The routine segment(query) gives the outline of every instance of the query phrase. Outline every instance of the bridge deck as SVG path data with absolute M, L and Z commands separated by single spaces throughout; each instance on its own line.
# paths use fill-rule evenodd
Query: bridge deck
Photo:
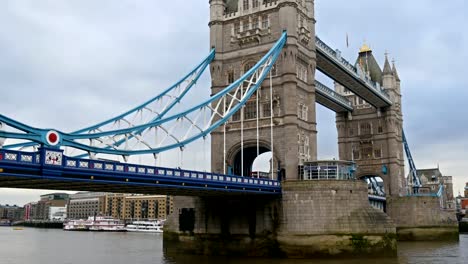
M 337 93 L 332 89 L 326 86 L 318 81 L 315 81 L 316 95 L 316 101 L 320 104 L 337 113 L 342 112 L 349 112 L 353 111 L 353 107 L 350 101 L 344 97 Z
M 390 106 L 392 103 L 387 94 L 378 86 L 359 74 L 357 69 L 341 57 L 340 54 L 328 46 L 317 37 L 316 40 L 316 47 L 317 69 L 319 70 L 351 91 L 372 105 L 377 108 L 386 107 Z
M 195 196 L 259 195 L 281 195 L 280 181 L 203 172 L 122 163 L 97 160 L 79 159 L 68 157 L 56 150 L 44 149 L 38 152 L 25 152 L 6 150 L 0 150 L 0 187 L 11 188 L 43 189 L 64 190 L 113 192 L 120 193 L 164 194 L 173 195 Z

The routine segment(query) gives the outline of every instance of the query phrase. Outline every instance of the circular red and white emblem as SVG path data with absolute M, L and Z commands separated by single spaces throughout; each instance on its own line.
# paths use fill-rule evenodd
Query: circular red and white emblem
M 58 144 L 60 140 L 60 134 L 59 136 L 58 132 L 51 130 L 46 135 L 46 139 L 48 144 L 52 146 L 54 146 Z

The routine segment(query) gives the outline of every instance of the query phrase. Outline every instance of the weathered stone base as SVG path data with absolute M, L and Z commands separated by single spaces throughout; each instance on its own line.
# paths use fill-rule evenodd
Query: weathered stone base
M 387 257 L 396 256 L 396 240 L 394 234 L 380 235 L 328 235 L 306 236 L 294 236 L 275 238 L 273 235 L 260 237 L 253 239 L 247 236 L 233 236 L 225 237 L 217 235 L 198 235 L 180 234 L 169 232 L 164 232 L 164 251 L 171 255 L 183 254 L 206 255 L 212 256 L 216 255 L 231 256 L 264 257 L 293 258 L 347 257 L 371 256 L 378 257 Z
M 412 197 L 393 197 L 387 198 L 387 211 L 390 217 L 395 221 L 397 228 L 397 238 L 401 241 L 428 241 L 459 240 L 458 224 L 455 213 L 451 211 L 447 211 L 440 209 L 439 197 Z
M 174 254 L 184 253 L 206 255 L 231 255 L 240 256 L 302 258 L 327 257 L 372 256 L 380 257 L 396 255 L 396 227 L 387 215 L 371 207 L 368 201 L 366 183 L 361 181 L 329 181 L 288 181 L 283 183 L 283 197 L 242 197 L 238 198 L 216 197 L 193 198 L 187 197 L 178 197 L 174 198 L 175 214 L 171 215 L 166 222 L 164 232 L 164 247 L 166 252 Z
M 397 228 L 397 237 L 398 241 L 447 241 L 452 240 L 456 241 L 459 240 L 459 231 L 457 225 L 452 227 L 416 227 L 410 228 L 412 227 Z
M 397 248 L 396 239 L 394 234 L 379 235 L 375 234 L 369 235 L 350 234 L 348 235 L 326 235 L 304 236 L 283 236 L 278 239 L 278 243 L 283 256 L 298 258 L 328 257 L 367 256 L 382 257 L 397 256 Z
M 257 237 L 253 239 L 249 236 L 243 235 L 224 236 L 211 234 L 201 235 L 195 235 L 171 233 L 164 232 L 164 251 L 170 254 L 189 254 L 214 256 L 218 255 L 225 256 L 236 256 L 259 257 L 284 257 L 278 249 L 278 245 L 273 236 L 267 236 Z

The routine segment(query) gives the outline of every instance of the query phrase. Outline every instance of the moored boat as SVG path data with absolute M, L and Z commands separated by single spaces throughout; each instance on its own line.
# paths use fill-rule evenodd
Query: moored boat
M 94 216 L 89 218 L 86 220 L 70 220 L 64 223 L 63 229 L 69 231 L 97 231 L 118 232 L 126 232 L 125 226 L 120 220 L 112 217 L 104 216 Z
M 125 229 L 130 232 L 139 232 L 158 233 L 162 233 L 163 231 L 163 226 L 161 221 L 135 221 L 130 224 L 126 225 Z

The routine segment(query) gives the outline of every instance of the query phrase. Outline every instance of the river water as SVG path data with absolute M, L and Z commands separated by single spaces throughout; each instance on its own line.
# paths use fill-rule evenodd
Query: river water
M 237 258 L 189 256 L 180 255 L 176 256 L 166 256 L 163 250 L 162 234 L 134 233 L 69 232 L 56 229 L 45 229 L 25 228 L 21 230 L 14 230 L 10 227 L 0 227 L 0 264 L 92 264 L 96 263 L 103 264 L 173 264 L 192 263 L 215 264 L 219 263 L 226 264 L 304 264 L 308 263 L 341 264 L 366 264 L 375 263 L 382 264 L 405 263 L 440 263 L 449 264 L 453 263 L 468 264 L 468 235 L 460 235 L 460 242 L 424 242 L 398 243 L 398 258 L 384 259 L 319 260 L 273 259 L 261 259 L 255 258 L 251 259 Z

